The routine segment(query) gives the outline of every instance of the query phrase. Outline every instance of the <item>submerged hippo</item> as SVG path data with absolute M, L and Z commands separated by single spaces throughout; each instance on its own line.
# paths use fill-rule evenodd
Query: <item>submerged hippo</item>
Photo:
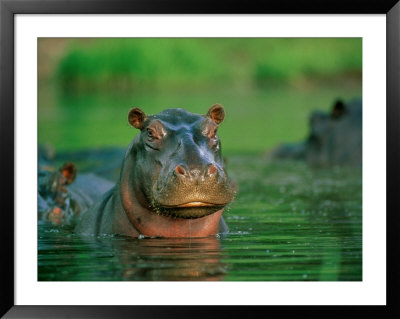
M 63 165 L 57 170 L 47 161 L 44 165 L 39 156 L 38 179 L 38 220 L 46 222 L 50 222 L 56 225 L 73 225 L 77 223 L 81 214 L 85 212 L 101 195 L 112 187 L 113 183 L 105 179 L 92 174 L 79 174 L 77 177 L 77 169 L 74 163 L 68 162 Z M 41 154 L 39 149 L 39 155 Z
M 304 160 L 309 164 L 315 166 L 348 165 L 362 165 L 362 104 L 361 100 L 355 100 L 345 104 L 342 100 L 337 100 L 334 104 L 330 113 L 319 111 L 314 111 L 310 117 L 310 131 L 308 137 L 305 142 L 282 145 L 268 155 L 274 159 L 285 159 Z
M 228 177 L 221 154 L 221 146 L 217 131 L 219 125 L 224 119 L 225 113 L 222 105 L 216 104 L 211 107 L 206 115 L 193 114 L 182 109 L 169 109 L 155 115 L 147 115 L 138 108 L 131 109 L 128 116 L 129 124 L 141 131 L 133 140 L 126 151 L 122 165 L 119 180 L 113 188 L 102 196 L 100 200 L 85 213 L 82 219 L 75 229 L 79 234 L 117 234 L 135 237 L 142 235 L 156 237 L 205 237 L 226 230 L 226 226 L 221 215 L 225 206 L 232 201 L 235 195 L 234 183 Z
M 47 162 L 43 165 L 44 161 L 39 157 L 38 182 L 38 214 L 39 220 L 45 221 L 49 221 L 55 224 L 59 225 L 63 224 L 66 220 L 70 220 L 73 215 L 75 210 L 71 201 L 67 188 L 76 178 L 76 166 L 72 163 L 66 163 L 58 170 L 54 170 Z M 42 153 L 39 150 L 39 155 Z

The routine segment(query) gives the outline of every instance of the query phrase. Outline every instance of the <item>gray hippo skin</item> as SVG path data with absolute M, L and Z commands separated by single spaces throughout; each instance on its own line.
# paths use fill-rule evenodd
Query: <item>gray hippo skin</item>
M 193 114 L 182 109 L 169 109 L 155 115 L 147 115 L 138 108 L 131 109 L 128 116 L 129 124 L 140 130 L 127 149 L 122 165 L 119 180 L 113 188 L 103 195 L 101 199 L 84 214 L 81 221 L 74 230 L 79 234 L 89 235 L 106 234 L 117 234 L 135 237 L 142 235 L 154 237 L 204 237 L 228 230 L 221 216 L 224 207 L 233 200 L 236 190 L 234 184 L 227 175 L 221 153 L 221 145 L 217 134 L 217 130 L 225 115 L 223 107 L 217 104 L 210 108 L 206 115 Z
M 43 162 L 39 156 L 38 177 L 38 217 L 39 221 L 50 222 L 56 225 L 73 225 L 77 223 L 82 213 L 92 206 L 101 195 L 113 187 L 114 183 L 90 173 L 82 174 L 77 175 L 77 170 L 74 163 L 68 162 L 63 165 L 56 171 L 49 162 Z
M 306 141 L 299 143 L 281 145 L 270 153 L 269 156 L 274 159 L 281 159 L 302 160 L 313 166 L 351 165 L 362 166 L 362 104 L 361 100 L 354 100 L 348 103 L 338 100 L 334 104 L 330 113 L 321 111 L 314 111 L 310 117 L 310 131 Z

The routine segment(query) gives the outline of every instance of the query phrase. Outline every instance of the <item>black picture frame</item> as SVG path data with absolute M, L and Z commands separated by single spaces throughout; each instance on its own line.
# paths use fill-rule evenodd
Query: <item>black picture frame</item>
M 2 244 L 1 267 L 1 303 L 0 314 L 6 318 L 129 318 L 187 317 L 194 318 L 236 316 L 248 316 L 260 311 L 264 315 L 281 317 L 291 314 L 299 316 L 327 315 L 353 317 L 366 314 L 381 318 L 385 317 L 390 318 L 399 316 L 398 297 L 397 291 L 399 284 L 399 263 L 396 259 L 399 240 L 398 221 L 399 208 L 397 183 L 399 176 L 397 167 L 400 162 L 398 139 L 400 135 L 400 66 L 399 62 L 400 52 L 400 2 L 396 0 L 383 1 L 361 0 L 351 0 L 303 1 L 289 0 L 269 2 L 254 2 L 250 1 L 240 2 L 141 0 L 131 1 L 123 0 L 55 0 L 49 1 L 27 0 L 0 0 L 0 17 L 1 21 L 0 48 L 0 133 L 0 180 L 3 187 L 0 193 L 2 206 L 0 237 Z M 221 306 L 15 306 L 14 301 L 14 172 L 14 18 L 16 14 L 40 14 L 115 14 L 128 13 L 143 14 L 147 13 L 158 14 L 228 14 L 232 13 L 249 14 L 259 13 L 268 14 L 385 14 L 387 23 L 386 43 L 387 55 L 387 127 L 386 152 L 387 186 L 387 306 L 293 306 L 289 307 L 273 306 L 235 306 L 231 307 Z M 376 106 L 376 112 L 380 111 L 382 106 Z

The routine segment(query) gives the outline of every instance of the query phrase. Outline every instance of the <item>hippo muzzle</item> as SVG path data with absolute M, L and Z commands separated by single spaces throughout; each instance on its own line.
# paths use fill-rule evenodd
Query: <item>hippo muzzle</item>
M 152 191 L 151 206 L 159 213 L 176 217 L 187 218 L 199 218 L 213 213 L 221 209 L 233 200 L 235 193 L 235 188 L 223 169 L 215 164 L 208 164 L 202 169 L 189 169 L 182 165 L 177 165 L 166 178 L 159 178 L 153 186 Z

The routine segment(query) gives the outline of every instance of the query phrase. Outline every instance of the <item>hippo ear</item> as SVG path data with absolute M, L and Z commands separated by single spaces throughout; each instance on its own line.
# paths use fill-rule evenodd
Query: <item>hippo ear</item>
M 341 117 L 345 114 L 347 113 L 347 108 L 345 104 L 341 100 L 337 100 L 334 104 L 331 113 L 331 118 L 336 119 L 340 118 Z
M 64 184 L 68 185 L 72 183 L 75 179 L 77 174 L 77 170 L 75 164 L 68 162 L 69 163 L 65 163 L 60 169 L 61 174 L 66 178 L 66 183 Z
M 219 124 L 223 121 L 225 116 L 225 112 L 223 106 L 219 104 L 214 104 L 208 111 L 206 116 L 211 119 L 214 123 Z
M 143 128 L 143 124 L 146 118 L 146 116 L 144 112 L 140 109 L 136 107 L 130 110 L 128 116 L 128 120 L 130 124 L 131 125 L 136 128 L 138 129 L 142 129 Z

